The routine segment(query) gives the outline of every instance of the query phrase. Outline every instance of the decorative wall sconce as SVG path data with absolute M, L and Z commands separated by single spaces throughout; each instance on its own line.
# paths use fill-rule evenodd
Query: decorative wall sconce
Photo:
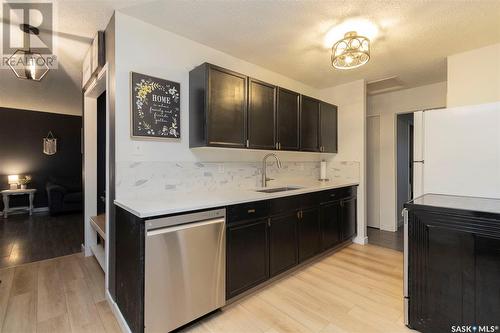
M 57 137 L 56 139 L 50 130 L 47 136 L 48 137 L 43 138 L 43 150 L 44 154 L 49 155 L 54 155 L 57 151 Z

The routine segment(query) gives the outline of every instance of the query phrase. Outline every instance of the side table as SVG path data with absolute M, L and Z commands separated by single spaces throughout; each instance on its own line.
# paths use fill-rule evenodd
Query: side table
M 17 189 L 15 190 L 5 190 L 1 191 L 4 206 L 3 215 L 4 219 L 8 217 L 8 213 L 18 210 L 28 210 L 30 215 L 32 215 L 33 209 L 33 202 L 36 189 Z M 14 196 L 15 195 L 28 195 L 29 201 L 29 206 L 15 207 L 9 207 L 10 196 Z

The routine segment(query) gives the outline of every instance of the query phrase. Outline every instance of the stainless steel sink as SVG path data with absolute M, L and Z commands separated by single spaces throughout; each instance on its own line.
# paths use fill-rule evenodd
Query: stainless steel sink
M 256 192 L 267 193 L 272 193 L 288 191 L 295 190 L 303 188 L 304 187 L 296 186 L 283 186 L 285 187 L 269 188 L 257 190 L 256 191 Z

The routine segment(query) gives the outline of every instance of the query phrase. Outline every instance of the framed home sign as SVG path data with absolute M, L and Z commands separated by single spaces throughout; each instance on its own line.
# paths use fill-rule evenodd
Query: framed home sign
M 131 72 L 131 136 L 134 138 L 147 138 L 176 139 L 180 139 L 180 84 L 178 83 L 133 72 Z

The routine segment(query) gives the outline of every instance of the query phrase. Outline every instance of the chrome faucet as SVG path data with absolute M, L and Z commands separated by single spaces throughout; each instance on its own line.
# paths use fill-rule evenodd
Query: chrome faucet
M 274 179 L 267 177 L 267 158 L 272 157 L 274 157 L 276 160 L 278 169 L 279 168 L 283 167 L 282 166 L 281 162 L 277 155 L 273 153 L 268 153 L 270 154 L 265 155 L 263 159 L 262 166 L 262 187 L 267 187 L 267 182 Z

